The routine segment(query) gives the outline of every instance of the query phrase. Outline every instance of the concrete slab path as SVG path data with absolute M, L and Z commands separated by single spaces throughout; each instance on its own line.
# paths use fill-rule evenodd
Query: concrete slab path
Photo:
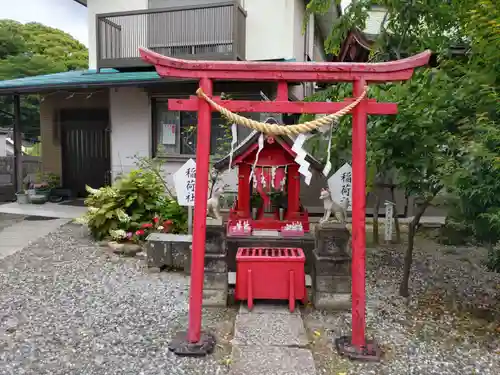
M 293 314 L 289 312 L 287 307 L 274 305 L 256 305 L 252 311 L 248 311 L 245 306 L 241 305 L 239 313 L 236 319 L 232 354 L 232 363 L 230 375 L 317 375 L 311 351 L 307 347 L 308 341 L 302 318 L 297 309 Z
M 87 210 L 86 207 L 71 206 L 48 202 L 42 205 L 30 204 L 20 204 L 16 202 L 10 202 L 12 203 L 0 204 L 0 213 L 15 214 L 29 216 L 40 216 L 57 218 L 74 219 L 79 217 L 85 214 Z
M 67 223 L 70 219 L 55 219 L 51 220 L 35 220 L 31 221 L 25 220 L 14 224 L 3 229 L 0 233 L 0 260 L 21 250 L 29 245 L 33 242 L 56 230 L 61 226 Z

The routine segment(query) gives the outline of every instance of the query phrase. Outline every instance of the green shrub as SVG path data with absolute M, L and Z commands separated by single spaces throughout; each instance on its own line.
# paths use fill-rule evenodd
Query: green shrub
M 88 211 L 85 216 L 77 220 L 80 223 L 86 224 L 95 238 L 99 240 L 109 237 L 118 230 L 128 232 L 134 232 L 141 229 L 143 223 L 150 223 L 154 217 L 158 217 L 162 220 L 171 220 L 172 231 L 183 232 L 187 224 L 187 215 L 174 199 L 165 197 L 165 188 L 162 180 L 155 171 L 138 169 L 134 170 L 118 179 L 112 187 L 105 187 L 98 189 L 86 188 L 89 195 L 85 201 Z

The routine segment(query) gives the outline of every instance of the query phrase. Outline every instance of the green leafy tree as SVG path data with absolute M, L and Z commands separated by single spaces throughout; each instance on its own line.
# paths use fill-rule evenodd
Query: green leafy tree
M 60 30 L 37 23 L 30 23 L 24 24 L 10 20 L 0 20 L 0 80 L 6 80 L 62 72 L 71 70 L 86 69 L 88 65 L 88 55 L 87 48 L 68 34 Z M 30 95 L 22 97 L 22 115 L 23 131 L 27 137 L 33 138 L 39 136 L 39 100 L 37 96 Z M 11 114 L 13 113 L 12 97 L 0 97 L 0 126 L 11 126 L 13 121 Z
M 457 161 L 454 173 L 450 174 L 447 185 L 453 200 L 453 220 L 457 220 L 466 233 L 470 233 L 474 238 L 488 247 L 489 253 L 488 267 L 500 273 L 500 249 L 497 244 L 500 239 L 500 183 L 498 178 L 500 170 L 500 101 L 499 88 L 500 66 L 500 10 L 496 2 L 489 0 L 483 0 L 478 2 L 466 1 L 467 6 L 459 15 L 465 32 L 470 43 L 470 57 L 466 65 L 455 64 L 450 67 L 460 74 L 461 90 L 457 93 L 473 107 L 460 123 L 460 129 L 463 140 L 461 158 Z
M 408 246 L 405 258 L 404 276 L 400 288 L 400 294 L 408 296 L 408 282 L 412 261 L 413 239 L 421 217 L 436 195 L 446 189 L 455 193 L 457 186 L 471 186 L 462 196 L 463 212 L 470 212 L 471 223 L 482 217 L 483 223 L 488 218 L 492 226 L 496 225 L 497 212 L 485 215 L 486 196 L 477 199 L 484 203 L 482 210 L 470 210 L 471 201 L 466 197 L 472 193 L 472 187 L 485 180 L 486 174 L 494 176 L 496 172 L 492 167 L 492 162 L 498 155 L 493 147 L 496 134 L 493 130 L 498 124 L 498 24 L 498 11 L 491 0 L 483 0 L 478 3 L 467 0 L 436 1 L 432 0 L 409 1 L 397 0 L 377 1 L 361 0 L 352 3 L 337 23 L 325 44 L 327 52 L 337 54 L 344 39 L 353 28 L 364 29 L 371 7 L 383 5 L 387 10 L 385 21 L 371 53 L 371 61 L 387 61 L 404 57 L 429 48 L 438 53 L 437 68 L 419 69 L 411 81 L 401 84 L 385 84 L 370 88 L 370 96 L 380 101 L 398 102 L 400 112 L 395 116 L 369 117 L 367 159 L 369 184 L 378 176 L 395 171 L 398 186 L 417 198 L 417 211 L 410 225 Z M 335 133 L 332 152 L 335 160 L 350 159 L 351 126 L 349 120 L 343 120 Z M 338 100 L 351 94 L 349 85 L 337 84 L 311 98 Z M 324 12 L 333 2 L 325 0 L 312 0 L 308 6 L 308 12 Z M 469 172 L 470 161 L 479 159 L 483 164 L 480 175 Z M 469 52 L 458 58 L 451 55 L 454 46 L 466 46 Z M 483 189 L 492 195 L 491 190 L 494 185 L 489 185 Z M 478 222 L 477 228 L 485 226 Z

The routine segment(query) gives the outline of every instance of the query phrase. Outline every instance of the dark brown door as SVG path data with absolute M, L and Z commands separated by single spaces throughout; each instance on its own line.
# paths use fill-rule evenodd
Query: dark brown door
M 72 109 L 70 110 L 62 110 L 60 115 L 62 156 L 62 182 L 65 188 L 71 189 L 74 194 L 80 197 L 86 196 L 85 184 L 95 189 L 110 184 L 110 142 L 109 117 L 107 109 Z

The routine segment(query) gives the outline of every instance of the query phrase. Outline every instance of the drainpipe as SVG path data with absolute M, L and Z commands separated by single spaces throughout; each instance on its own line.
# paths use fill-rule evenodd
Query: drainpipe
M 20 97 L 17 93 L 14 97 L 14 135 L 13 139 L 14 143 L 14 162 L 15 178 L 14 185 L 17 193 L 19 191 L 23 188 L 23 170 L 21 149 L 22 145 L 22 140 L 21 133 L 22 133 L 21 124 Z

